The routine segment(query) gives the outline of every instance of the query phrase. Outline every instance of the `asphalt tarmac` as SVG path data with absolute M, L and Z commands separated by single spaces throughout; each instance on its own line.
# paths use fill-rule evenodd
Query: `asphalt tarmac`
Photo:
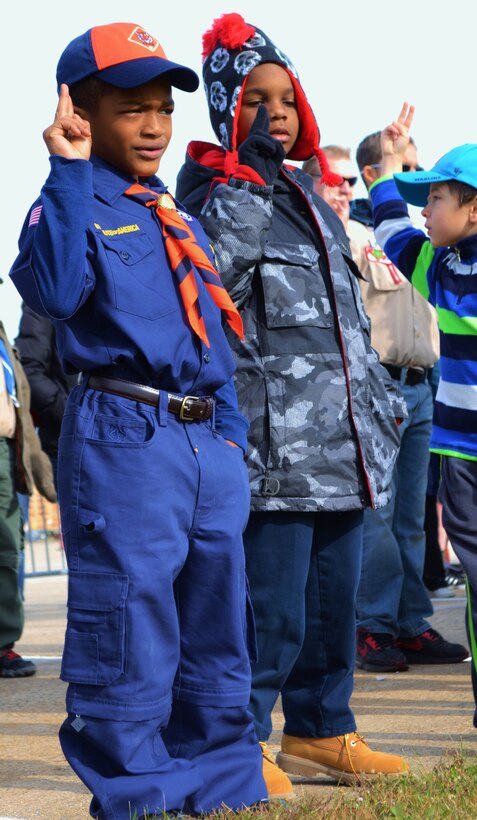
M 22 679 L 0 679 L 0 818 L 20 818 L 24 820 L 87 820 L 90 795 L 64 760 L 57 737 L 57 730 L 64 717 L 65 684 L 58 678 L 65 626 L 66 575 L 27 578 L 25 589 L 26 624 L 22 639 L 15 648 L 24 656 L 34 659 L 38 669 L 36 676 Z M 457 664 L 432 666 L 413 666 L 407 672 L 381 675 L 357 671 L 352 704 L 360 731 L 374 749 L 405 754 L 413 771 L 417 773 L 429 771 L 455 749 L 463 750 L 469 758 L 477 756 L 477 733 L 472 724 L 474 706 L 470 678 L 470 662 Z M 464 624 L 465 602 L 463 591 L 458 591 L 453 599 L 434 601 L 435 613 L 430 621 L 446 638 L 467 645 Z M 330 779 L 324 776 L 310 781 L 294 778 L 298 797 L 305 790 L 322 790 L 324 795 L 336 787 Z M 269 742 L 273 752 L 279 751 L 283 719 L 279 703 L 273 714 L 274 730 Z

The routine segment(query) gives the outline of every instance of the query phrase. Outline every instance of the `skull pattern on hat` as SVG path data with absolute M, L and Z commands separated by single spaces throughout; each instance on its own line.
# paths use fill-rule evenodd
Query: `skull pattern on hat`
M 270 39 L 262 30 L 246 22 L 240 14 L 230 13 L 217 18 L 203 37 L 203 79 L 209 110 L 211 125 L 225 153 L 235 154 L 237 148 L 236 139 L 238 112 L 242 94 L 248 76 L 257 65 L 265 63 L 274 63 L 284 68 L 290 76 L 293 85 L 300 124 L 298 139 L 288 155 L 290 159 L 303 160 L 315 155 L 319 161 L 326 184 L 335 184 L 341 179 L 330 173 L 324 154 L 319 147 L 320 135 L 314 115 L 301 86 L 297 72 L 292 62 Z
M 290 59 L 274 45 L 264 32 L 245 23 L 237 14 L 224 15 L 216 21 L 209 32 L 204 35 L 204 44 L 208 43 L 207 38 L 216 31 L 220 39 L 215 46 L 208 54 L 204 53 L 203 77 L 212 127 L 223 148 L 228 151 L 233 149 L 233 125 L 238 101 L 247 76 L 260 63 L 271 62 L 284 66 L 298 81 L 298 74 Z M 227 32 L 227 21 L 236 34 L 238 21 L 243 22 L 242 32 L 245 38 L 241 44 L 234 47 L 228 45 Z

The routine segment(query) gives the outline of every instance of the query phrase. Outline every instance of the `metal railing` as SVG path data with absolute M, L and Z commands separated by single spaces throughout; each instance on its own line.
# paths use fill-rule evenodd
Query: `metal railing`
M 24 577 L 36 577 L 50 575 L 67 574 L 67 568 L 60 530 L 58 505 L 50 503 L 35 492 L 31 498 L 21 497 L 20 501 L 25 522 L 24 529 L 25 538 L 24 561 Z

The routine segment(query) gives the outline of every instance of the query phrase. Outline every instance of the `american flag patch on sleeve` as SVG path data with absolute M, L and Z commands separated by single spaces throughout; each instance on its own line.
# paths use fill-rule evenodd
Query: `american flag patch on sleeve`
M 42 210 L 42 205 L 40 205 L 32 209 L 29 220 L 28 227 L 38 224 Z

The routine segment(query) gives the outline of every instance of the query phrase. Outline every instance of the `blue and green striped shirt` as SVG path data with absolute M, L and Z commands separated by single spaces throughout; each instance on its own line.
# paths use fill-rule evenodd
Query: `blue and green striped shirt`
M 400 196 L 392 179 L 384 178 L 373 185 L 371 189 L 375 234 L 378 242 L 386 254 L 422 295 L 436 308 L 440 330 L 441 376 L 435 403 L 433 425 L 430 447 L 433 452 L 477 461 L 477 234 L 466 238 L 451 248 L 433 248 L 425 234 L 412 226 L 406 203 Z

